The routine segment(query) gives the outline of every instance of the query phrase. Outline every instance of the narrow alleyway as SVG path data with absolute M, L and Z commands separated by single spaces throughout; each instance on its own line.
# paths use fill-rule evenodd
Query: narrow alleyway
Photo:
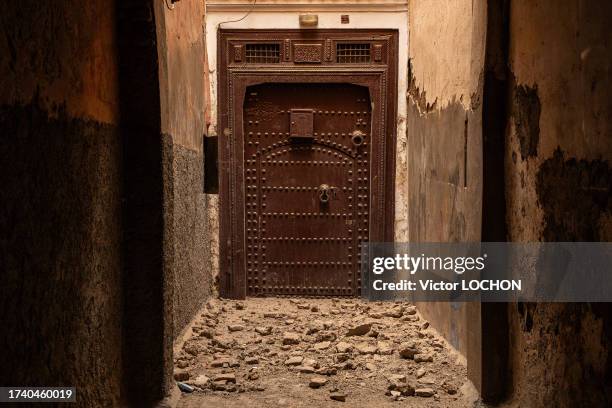
M 596 286 L 592 296 L 579 284 L 562 291 L 577 275 L 585 285 L 611 273 L 606 260 L 612 248 L 612 1 L 504 0 L 24 0 L 4 3 L 0 18 L 0 317 L 0 405 L 23 398 L 24 406 L 117 407 L 400 407 L 501 408 L 612 407 L 612 299 L 598 297 L 612 292 Z M 366 242 L 394 249 L 431 243 L 506 247 L 487 259 L 484 276 L 526 276 L 524 287 L 505 302 L 440 302 L 370 303 L 354 298 L 374 282 L 362 278 L 361 250 Z M 547 246 L 569 242 L 603 250 L 583 270 L 570 253 L 548 252 Z M 414 279 L 439 280 L 437 271 L 413 267 Z M 534 259 L 513 256 L 515 247 L 531 246 Z M 559 299 L 539 298 L 552 288 Z M 72 388 L 57 400 L 57 386 Z M 388 282 L 404 275 L 391 272 Z M 577 301 L 562 296 L 581 294 Z
M 471 407 L 477 395 L 466 378 L 466 368 L 458 354 L 449 348 L 445 341 L 420 317 L 414 306 L 404 303 L 368 303 L 359 300 L 252 298 L 245 301 L 211 301 L 193 325 L 193 332 L 175 357 L 175 379 L 193 386 L 195 392 L 183 394 L 178 407 L 286 406 L 291 407 L 334 406 L 343 401 L 352 406 L 397 406 L 397 401 L 403 401 L 401 406 L 418 407 Z

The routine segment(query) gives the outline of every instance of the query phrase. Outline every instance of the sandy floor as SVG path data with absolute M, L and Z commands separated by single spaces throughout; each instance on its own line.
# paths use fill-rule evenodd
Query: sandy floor
M 416 407 L 472 407 L 477 397 L 466 376 L 466 368 L 461 358 L 420 317 L 413 306 L 405 303 L 369 303 L 358 300 L 273 299 L 251 299 L 242 302 L 226 301 L 211 301 L 194 326 L 192 334 L 175 358 L 175 379 L 191 386 L 194 392 L 182 394 L 178 407 L 315 407 L 338 406 L 373 407 L 397 406 Z

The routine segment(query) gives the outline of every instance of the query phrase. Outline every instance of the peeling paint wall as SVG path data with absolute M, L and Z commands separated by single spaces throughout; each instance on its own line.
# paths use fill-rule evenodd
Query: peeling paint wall
M 122 377 L 121 354 L 121 143 L 118 127 L 118 97 L 114 2 L 106 0 L 47 2 L 25 0 L 3 4 L 0 16 L 0 133 L 0 175 L 2 182 L 0 193 L 0 314 L 3 334 L 0 338 L 0 384 L 30 386 L 76 386 L 78 406 L 118 406 Z
M 482 110 L 481 103 L 486 21 L 486 7 L 483 2 L 467 0 L 455 1 L 416 1 L 409 2 L 409 60 L 407 128 L 408 222 L 410 242 L 467 242 L 480 240 L 482 180 Z M 467 333 L 467 307 L 461 303 L 420 303 L 419 307 L 424 316 L 464 355 L 468 354 Z
M 511 2 L 509 43 L 509 113 L 506 140 L 506 195 L 508 234 L 511 241 L 609 241 L 612 236 L 612 149 L 610 125 L 612 116 L 612 84 L 610 78 L 612 55 L 609 22 L 612 16 L 612 7 L 609 3 L 577 0 L 562 2 L 546 0 L 536 2 L 517 0 Z M 609 391 L 612 384 L 612 309 L 609 304 L 513 304 L 509 311 L 511 338 L 512 402 L 533 407 L 609 406 L 612 399 Z
M 207 213 L 208 203 L 204 193 L 203 138 L 206 132 L 207 84 L 206 54 L 204 30 L 204 2 L 200 0 L 182 0 L 170 10 L 162 0 L 156 3 L 157 28 L 159 41 L 161 113 L 164 150 L 164 174 L 166 241 L 166 275 L 172 284 L 175 338 L 184 329 L 211 294 L 212 288 L 210 245 L 211 228 Z

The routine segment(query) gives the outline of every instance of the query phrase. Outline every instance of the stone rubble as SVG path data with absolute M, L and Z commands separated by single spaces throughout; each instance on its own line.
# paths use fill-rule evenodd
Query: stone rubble
M 299 344 L 300 342 L 300 336 L 298 333 L 290 332 L 284 332 L 283 335 L 282 344 L 285 345 L 292 345 Z
M 216 395 L 231 395 L 235 393 L 255 393 L 263 396 L 280 386 L 290 389 L 292 384 L 300 384 L 316 393 L 326 393 L 329 404 L 375 398 L 397 401 L 408 399 L 437 401 L 451 403 L 460 396 L 465 376 L 465 367 L 456 363 L 450 355 L 445 342 L 428 329 L 430 323 L 422 321 L 414 305 L 402 303 L 365 302 L 353 299 L 332 300 L 294 299 L 250 299 L 245 301 L 215 300 L 210 302 L 193 326 L 193 335 L 175 356 L 174 380 L 192 386 L 196 392 L 184 394 L 185 398 L 212 393 Z
M 346 401 L 347 394 L 340 392 L 333 392 L 331 393 L 330 394 L 330 399 L 337 401 L 344 402 Z
M 423 397 L 430 397 L 434 396 L 435 392 L 432 388 L 420 388 L 413 391 L 416 396 Z
M 319 388 L 327 384 L 328 381 L 327 378 L 319 376 L 315 377 L 313 377 L 310 379 L 309 386 L 312 388 Z

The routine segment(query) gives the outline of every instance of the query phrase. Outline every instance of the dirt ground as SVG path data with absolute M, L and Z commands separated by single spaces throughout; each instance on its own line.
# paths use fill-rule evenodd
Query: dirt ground
M 254 298 L 243 301 L 211 300 L 196 321 L 183 346 L 175 355 L 175 380 L 188 385 L 181 396 L 178 407 L 324 407 L 331 406 L 380 407 L 393 406 L 420 407 L 474 407 L 477 396 L 471 383 L 467 380 L 464 360 L 420 317 L 415 307 L 407 303 L 370 303 L 359 300 Z

